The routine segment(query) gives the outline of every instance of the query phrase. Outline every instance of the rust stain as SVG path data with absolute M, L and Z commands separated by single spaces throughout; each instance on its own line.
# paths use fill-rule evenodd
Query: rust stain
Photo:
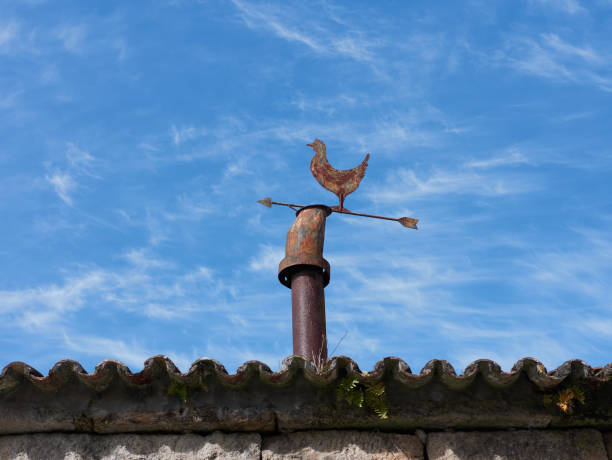
M 296 219 L 288 232 L 285 250 L 286 255 L 279 265 L 278 275 L 280 283 L 291 288 L 291 273 L 295 266 L 310 265 L 318 267 L 322 270 L 324 286 L 329 283 L 330 269 L 328 261 L 323 258 L 323 251 L 326 219 L 333 211 L 325 205 L 311 205 L 298 210 L 296 214 Z

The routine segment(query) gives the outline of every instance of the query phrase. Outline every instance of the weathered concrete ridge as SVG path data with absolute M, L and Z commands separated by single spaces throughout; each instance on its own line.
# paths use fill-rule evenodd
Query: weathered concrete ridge
M 210 432 L 215 431 L 273 433 L 319 429 L 364 430 L 378 429 L 389 432 L 409 432 L 416 429 L 431 430 L 527 429 L 536 428 L 592 428 L 612 431 L 612 366 L 594 369 L 579 360 L 569 361 L 550 373 L 536 360 L 529 358 L 519 361 L 510 372 L 504 372 L 493 361 L 481 360 L 472 364 L 459 376 L 447 362 L 434 360 L 427 364 L 419 374 L 413 374 L 405 362 L 397 358 L 386 358 L 378 363 L 372 372 L 362 373 L 355 362 L 345 357 L 334 358 L 319 370 L 299 356 L 287 358 L 279 372 L 273 372 L 262 362 L 247 362 L 232 376 L 216 361 L 204 358 L 195 362 L 187 374 L 182 374 L 169 359 L 160 356 L 148 359 L 142 372 L 132 373 L 124 364 L 104 360 L 91 375 L 74 361 L 61 361 L 45 376 L 23 363 L 11 363 L 0 374 L 0 434 L 45 432 L 110 433 L 148 432 L 156 433 Z M 380 417 L 367 406 L 359 407 L 338 396 L 340 385 L 348 377 L 357 379 L 362 390 L 372 385 L 383 385 L 387 418 Z

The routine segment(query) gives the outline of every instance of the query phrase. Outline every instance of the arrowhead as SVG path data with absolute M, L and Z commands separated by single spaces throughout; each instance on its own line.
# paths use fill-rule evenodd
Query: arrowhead
M 404 226 L 409 228 L 418 229 L 417 224 L 419 219 L 415 219 L 406 217 L 403 217 L 398 219 L 398 223 L 399 222 Z
M 259 203 L 265 206 L 270 208 L 272 204 L 272 201 L 270 197 L 267 197 L 261 200 L 258 200 L 258 204 Z

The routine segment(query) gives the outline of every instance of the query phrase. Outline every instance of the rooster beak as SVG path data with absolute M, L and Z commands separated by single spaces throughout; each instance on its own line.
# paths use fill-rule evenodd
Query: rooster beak
M 312 144 L 306 144 L 306 146 L 308 146 L 312 147 L 314 145 Z

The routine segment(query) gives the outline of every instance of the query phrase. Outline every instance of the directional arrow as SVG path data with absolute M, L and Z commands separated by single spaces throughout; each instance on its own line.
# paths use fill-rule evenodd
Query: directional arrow
M 405 227 L 414 229 L 418 229 L 417 224 L 419 220 L 417 219 L 407 217 L 395 218 L 367 214 L 361 213 L 351 212 L 345 209 L 341 211 L 332 208 L 332 212 L 343 214 L 353 215 L 372 218 L 387 220 L 396 221 Z M 261 200 L 257 202 L 267 207 L 271 207 L 273 205 L 278 205 L 285 206 L 297 211 L 306 206 L 302 205 L 272 201 L 271 197 L 267 197 Z

